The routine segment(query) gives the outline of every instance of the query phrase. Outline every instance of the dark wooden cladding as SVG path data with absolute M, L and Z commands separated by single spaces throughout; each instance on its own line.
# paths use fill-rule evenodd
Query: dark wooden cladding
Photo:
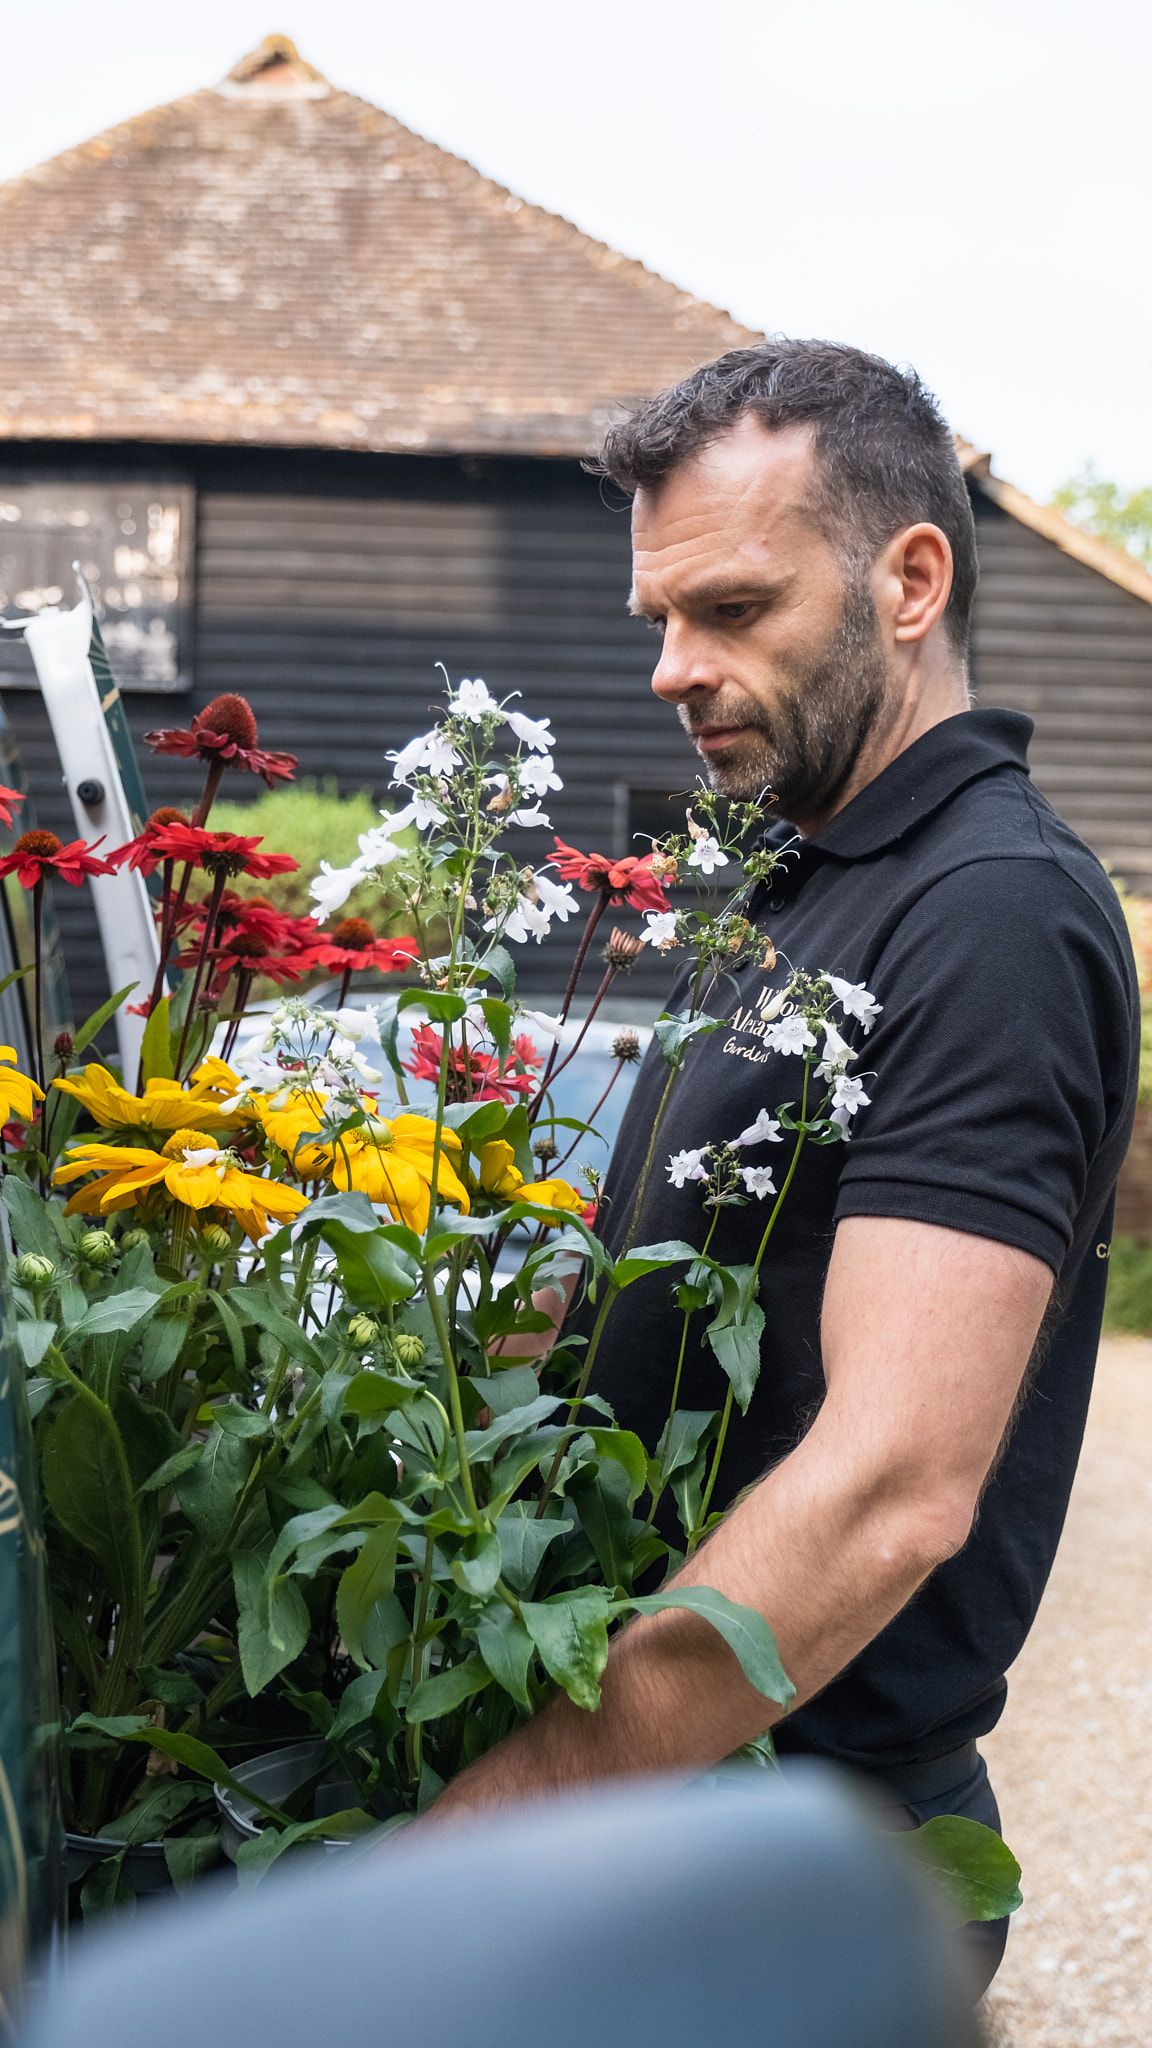
M 979 538 L 981 574 L 973 652 L 973 680 L 979 700 L 1027 711 L 1037 724 L 1031 754 L 1033 777 L 1065 818 L 1126 882 L 1147 891 L 1152 888 L 1152 606 L 1071 557 L 976 492 L 974 500 Z
M 180 723 L 219 690 L 241 690 L 254 703 L 264 744 L 298 752 L 302 773 L 386 795 L 387 751 L 427 725 L 441 694 L 440 660 L 454 679 L 481 674 L 500 696 L 519 689 L 525 710 L 552 718 L 565 790 L 547 804 L 556 830 L 584 847 L 628 851 L 628 790 L 688 791 L 698 769 L 673 717 L 647 689 L 655 642 L 625 611 L 629 566 L 628 519 L 574 463 L 370 457 L 237 450 L 151 451 L 92 447 L 5 454 L 0 479 L 110 479 L 142 471 L 194 484 L 198 496 L 193 695 L 133 693 L 125 702 L 138 744 L 151 725 Z M 1035 777 L 1070 822 L 1129 881 L 1152 889 L 1152 608 L 1022 526 L 976 492 L 982 568 L 973 674 L 980 702 L 1017 706 L 1035 718 Z M 38 699 L 15 690 L 6 701 L 44 821 L 67 826 L 57 764 Z M 93 922 L 82 894 L 61 890 L 61 924 L 78 1009 L 92 1007 L 103 991 Z M 556 994 L 571 947 L 568 940 L 520 949 L 525 988 L 540 1000 Z M 191 796 L 190 764 L 145 757 L 146 784 L 157 803 Z M 647 957 L 622 993 L 651 1001 L 668 982 L 668 961 Z M 525 833 L 524 857 L 542 858 L 549 836 Z

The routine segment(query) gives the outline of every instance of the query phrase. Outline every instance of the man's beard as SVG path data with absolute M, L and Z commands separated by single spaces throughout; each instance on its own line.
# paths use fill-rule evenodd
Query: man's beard
M 746 697 L 732 712 L 732 723 L 744 728 L 742 739 L 726 754 L 706 758 L 710 783 L 719 793 L 743 801 L 760 800 L 787 818 L 822 817 L 835 809 L 867 740 L 885 725 L 890 706 L 887 674 L 868 575 L 859 571 L 846 574 L 840 618 L 824 645 L 792 665 L 787 681 L 769 708 L 749 705 Z M 694 717 L 689 706 L 680 706 L 680 720 L 688 732 L 725 724 L 726 706 L 716 700 Z

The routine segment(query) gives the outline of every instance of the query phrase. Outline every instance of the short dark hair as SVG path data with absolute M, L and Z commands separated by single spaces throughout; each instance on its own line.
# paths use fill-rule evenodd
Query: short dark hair
M 748 414 L 771 430 L 802 422 L 811 426 L 822 486 L 814 514 L 830 542 L 854 562 L 865 549 L 870 560 L 901 527 L 925 520 L 939 527 L 949 539 L 953 557 L 953 584 L 944 620 L 950 639 L 962 656 L 966 652 L 978 573 L 974 519 L 954 440 L 935 399 L 914 371 L 847 345 L 818 340 L 777 337 L 727 354 L 695 370 L 680 383 L 638 405 L 607 432 L 596 469 L 629 494 L 656 484 Z

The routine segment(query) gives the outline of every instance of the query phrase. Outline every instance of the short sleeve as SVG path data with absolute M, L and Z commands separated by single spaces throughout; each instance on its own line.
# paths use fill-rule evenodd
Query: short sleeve
M 867 980 L 883 1011 L 851 1071 L 865 1073 L 869 1105 L 860 1111 L 843 1160 L 835 1216 L 888 1216 L 943 1225 L 1016 1246 L 1038 1256 L 1059 1275 L 1087 1189 L 1090 1167 L 1124 1095 L 1132 1023 L 1124 959 L 1102 909 L 1056 861 L 1040 857 L 976 860 L 933 883 L 901 921 L 876 958 Z

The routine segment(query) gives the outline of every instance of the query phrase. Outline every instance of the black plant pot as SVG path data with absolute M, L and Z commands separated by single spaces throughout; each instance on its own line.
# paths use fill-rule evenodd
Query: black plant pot
M 91 1837 L 69 1831 L 66 1835 L 66 1872 L 69 1889 L 83 1882 L 97 1865 L 123 1852 L 125 1879 L 139 1898 L 171 1891 L 173 1887 L 161 1841 L 150 1841 L 125 1847 L 124 1843 L 101 1836 Z

